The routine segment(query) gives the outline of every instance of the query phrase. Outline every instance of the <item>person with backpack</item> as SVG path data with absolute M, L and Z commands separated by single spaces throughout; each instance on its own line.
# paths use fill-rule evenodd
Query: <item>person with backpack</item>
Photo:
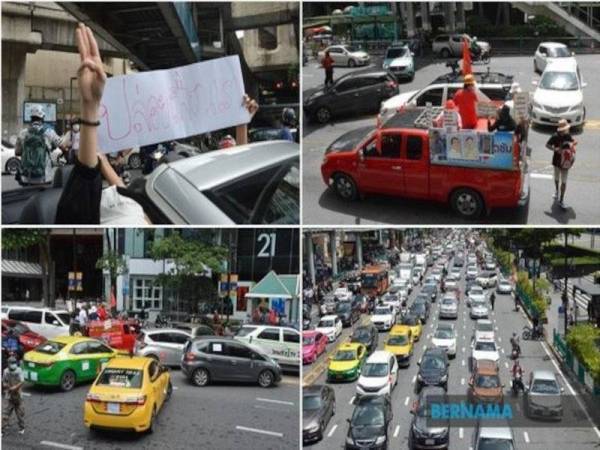
M 568 172 L 574 161 L 575 155 L 574 147 L 577 143 L 573 138 L 569 132 L 570 126 L 566 119 L 562 119 L 558 122 L 557 131 L 550 138 L 547 142 L 546 147 L 553 152 L 552 164 L 554 167 L 554 174 L 555 192 L 553 196 L 554 201 L 559 200 L 559 204 L 561 208 L 565 209 L 564 199 L 568 174 Z M 560 195 L 559 192 L 559 185 L 560 187 Z
M 80 124 L 75 121 L 71 123 L 69 131 L 63 136 L 62 140 L 63 144 L 68 152 L 68 160 L 70 164 L 74 164 L 77 157 L 79 151 L 80 133 Z
M 52 182 L 53 172 L 52 167 L 51 152 L 54 147 L 58 147 L 64 150 L 64 146 L 60 137 L 52 128 L 44 123 L 45 114 L 41 106 L 37 105 L 33 105 L 30 112 L 30 125 L 19 133 L 15 146 L 15 155 L 21 157 L 21 167 L 20 171 L 17 175 L 17 179 L 21 185 L 36 185 L 48 183 Z
M 291 128 L 297 127 L 296 115 L 294 109 L 288 107 L 283 109 L 282 113 L 283 135 L 282 139 L 293 142 L 295 141 Z

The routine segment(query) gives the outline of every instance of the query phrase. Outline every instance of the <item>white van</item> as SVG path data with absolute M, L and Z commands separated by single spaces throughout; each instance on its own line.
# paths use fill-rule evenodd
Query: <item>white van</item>
M 247 343 L 255 345 L 259 347 L 282 366 L 291 366 L 298 369 L 300 368 L 300 357 L 301 353 L 300 340 L 300 332 L 293 328 L 268 325 L 243 325 L 236 335 L 234 339 Z
M 8 306 L 6 313 L 6 318 L 22 322 L 28 326 L 33 331 L 49 339 L 59 336 L 69 335 L 70 312 L 63 310 L 54 310 L 47 308 L 41 308 L 22 306 Z

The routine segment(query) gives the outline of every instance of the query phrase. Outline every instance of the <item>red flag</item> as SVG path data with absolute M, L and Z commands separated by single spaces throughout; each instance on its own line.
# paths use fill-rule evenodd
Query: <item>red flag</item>
M 463 41 L 463 46 L 462 51 L 463 49 L 462 62 L 462 70 L 463 76 L 467 74 L 471 74 L 472 72 L 471 62 L 470 47 L 468 40 L 465 37 Z
M 114 292 L 114 288 L 115 287 L 111 288 L 110 300 L 110 304 L 111 308 L 115 308 L 116 310 L 117 304 L 116 297 Z

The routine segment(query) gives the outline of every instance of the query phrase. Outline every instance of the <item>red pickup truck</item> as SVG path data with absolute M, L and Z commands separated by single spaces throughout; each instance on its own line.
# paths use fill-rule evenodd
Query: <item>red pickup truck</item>
M 347 133 L 339 138 L 326 149 L 321 169 L 324 182 L 344 200 L 354 200 L 366 193 L 381 194 L 447 203 L 461 216 L 468 219 L 476 219 L 484 213 L 500 207 L 521 208 L 520 212 L 526 215 L 529 202 L 529 174 L 526 156 L 515 136 L 512 142 L 512 162 L 508 169 L 441 164 L 431 160 L 430 149 L 429 128 L 416 125 L 425 108 L 414 108 L 400 111 L 380 128 L 364 127 Z M 487 133 L 487 121 L 481 118 L 476 131 Z M 510 144 L 506 151 L 511 152 Z

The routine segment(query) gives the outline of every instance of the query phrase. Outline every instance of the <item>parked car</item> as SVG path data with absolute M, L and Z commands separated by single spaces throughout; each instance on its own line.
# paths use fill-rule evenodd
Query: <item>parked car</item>
M 26 306 L 10 306 L 3 317 L 13 320 L 21 322 L 28 326 L 32 331 L 48 339 L 54 338 L 60 336 L 69 335 L 69 326 L 71 318 L 69 312 L 65 310 L 53 310 L 49 308 L 41 308 Z
M 417 392 L 420 392 L 424 386 L 442 386 L 447 392 L 449 368 L 449 362 L 447 354 L 445 350 L 437 348 L 427 348 L 418 363 L 419 369 L 417 376 Z
M 361 450 L 365 448 L 365 442 L 372 448 L 387 448 L 389 441 L 389 435 L 388 431 L 389 425 L 393 418 L 391 399 L 387 396 L 364 396 L 358 400 L 349 423 L 345 446 L 345 450 Z
M 338 79 L 329 87 L 325 87 L 307 96 L 304 101 L 304 110 L 308 119 L 323 124 L 328 122 L 334 117 L 345 115 L 354 115 L 369 112 L 375 112 L 379 109 L 381 102 L 397 94 L 399 90 L 397 83 L 393 75 L 386 71 L 378 71 L 374 72 L 354 72 L 343 76 Z
M 471 45 L 472 39 L 468 34 L 443 34 L 435 37 L 432 43 L 432 52 L 442 58 L 457 57 L 462 57 L 463 47 L 464 40 L 466 40 L 469 46 Z M 483 53 L 484 52 L 491 53 L 491 47 L 488 42 L 476 40 Z
M 559 384 L 555 374 L 548 370 L 533 370 L 530 374 L 529 381 L 526 385 L 524 403 L 526 417 L 537 417 L 562 421 L 563 412 L 562 395 L 564 389 Z
M 319 61 L 323 60 L 328 51 L 335 64 L 333 65 L 351 67 L 368 65 L 370 61 L 370 56 L 364 51 L 355 46 L 347 45 L 335 45 L 327 47 L 323 50 L 318 52 L 317 56 Z
M 367 360 L 363 366 L 357 382 L 357 397 L 368 395 L 391 395 L 392 391 L 398 382 L 398 365 L 395 355 L 388 351 L 382 350 L 373 353 Z
M 588 85 L 583 80 L 577 62 L 573 59 L 558 59 L 548 63 L 539 81 L 531 82 L 537 86 L 531 101 L 531 121 L 535 124 L 539 125 L 556 126 L 559 120 L 566 119 L 572 127 L 582 127 L 586 119 L 586 109 L 584 104 L 583 89 Z
M 303 364 L 309 364 L 315 362 L 319 356 L 325 352 L 328 341 L 328 337 L 319 332 L 312 330 L 302 332 L 303 344 L 302 352 L 303 354 Z
M 281 381 L 282 373 L 280 365 L 259 347 L 230 338 L 214 336 L 205 336 L 188 341 L 185 347 L 181 363 L 182 372 L 194 385 L 202 387 L 217 381 L 244 382 L 252 382 L 257 383 L 262 387 L 266 388 L 276 385 Z
M 157 416 L 171 396 L 173 390 L 169 370 L 154 359 L 143 357 L 125 357 L 114 359 L 108 362 L 96 379 L 86 396 L 84 410 L 84 425 L 89 428 L 125 430 L 133 430 L 137 432 L 152 430 Z
M 262 325 L 245 325 L 236 333 L 235 340 L 256 346 L 282 366 L 296 369 L 300 369 L 300 332 L 294 328 L 290 327 Z
M 326 149 L 321 167 L 322 181 L 344 201 L 357 200 L 362 194 L 371 193 L 447 203 L 462 217 L 468 219 L 478 218 L 485 211 L 501 207 L 513 208 L 517 212 L 528 204 L 529 194 L 529 174 L 526 164 L 515 164 L 510 170 L 500 170 L 472 167 L 468 168 L 431 162 L 429 130 L 415 127 L 414 122 L 425 108 L 413 108 L 401 111 L 379 128 L 359 128 L 343 135 Z M 511 151 L 514 157 L 513 161 L 524 161 L 520 146 L 515 138 Z
M 541 42 L 538 46 L 534 54 L 534 73 L 542 73 L 545 69 L 547 64 L 557 59 L 574 59 L 574 55 L 565 44 L 554 42 Z
M 329 385 L 310 385 L 303 387 L 302 391 L 303 395 L 303 444 L 319 441 L 323 438 L 323 435 L 331 419 L 335 414 L 336 409 L 335 392 Z
M 391 72 L 398 80 L 403 78 L 412 81 L 415 76 L 415 72 L 414 55 L 411 51 L 408 45 L 405 44 L 401 45 L 391 45 L 386 51 L 383 62 L 382 68 Z
M 366 346 L 356 343 L 346 343 L 339 346 L 337 350 L 329 360 L 327 371 L 327 382 L 354 380 L 358 379 L 363 365 L 367 356 Z
M 409 448 L 414 449 L 435 449 L 448 448 L 449 444 L 449 436 L 450 424 L 448 419 L 443 423 L 442 419 L 431 420 L 431 412 L 428 403 L 437 402 L 448 404 L 449 402 L 448 396 L 444 388 L 436 386 L 427 386 L 422 388 L 417 400 L 414 403 L 410 411 L 413 416 L 411 422 L 409 434 Z M 435 422 L 435 426 L 431 422 Z
M 192 337 L 190 334 L 182 330 L 162 328 L 154 330 L 141 330 L 135 342 L 135 355 L 149 357 L 159 361 L 166 366 L 180 366 L 185 345 Z
M 328 337 L 329 342 L 333 342 L 341 335 L 342 331 L 342 323 L 338 316 L 332 315 L 322 316 L 315 329 L 314 330 L 322 333 Z
M 367 354 L 371 354 L 377 349 L 378 343 L 378 331 L 376 327 L 371 324 L 356 327 L 350 338 L 350 342 L 355 343 L 359 343 L 365 345 L 367 349 Z

